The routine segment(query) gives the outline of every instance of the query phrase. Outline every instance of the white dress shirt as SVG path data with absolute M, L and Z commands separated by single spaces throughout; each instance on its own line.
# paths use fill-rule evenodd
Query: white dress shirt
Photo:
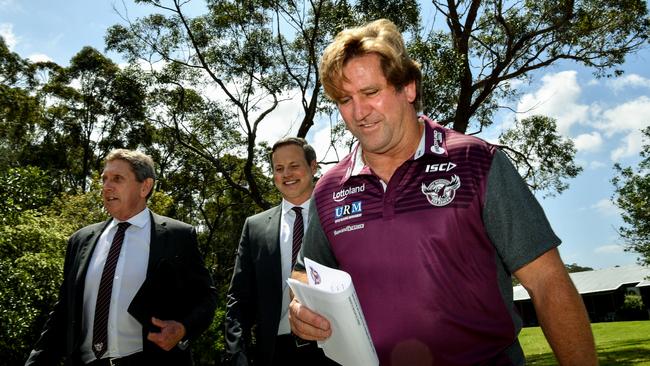
M 127 309 L 146 278 L 149 254 L 151 234 L 151 222 L 149 208 L 145 209 L 127 221 L 132 225 L 127 228 L 116 267 L 108 319 L 108 349 L 102 357 L 124 357 L 143 350 L 142 335 L 142 325 L 128 313 Z M 100 236 L 90 261 L 85 280 L 83 305 L 81 358 L 84 363 L 88 363 L 96 359 L 91 348 L 95 308 L 99 285 L 105 262 L 119 221 L 113 219 Z
M 296 215 L 292 209 L 294 205 L 283 199 L 282 202 L 282 212 L 280 226 L 280 247 L 282 270 L 282 278 L 283 298 L 281 310 L 281 316 L 277 335 L 288 334 L 291 330 L 288 318 L 290 297 L 289 295 L 290 289 L 286 281 L 290 277 L 292 270 L 293 234 L 293 226 L 295 221 Z M 309 200 L 298 206 L 302 207 L 303 224 L 303 229 L 306 230 L 308 223 L 308 214 L 310 201 Z

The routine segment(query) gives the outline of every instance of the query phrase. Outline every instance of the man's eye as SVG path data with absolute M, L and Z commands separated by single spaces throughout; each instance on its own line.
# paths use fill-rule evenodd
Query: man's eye
M 338 104 L 341 105 L 347 104 L 350 100 L 350 98 L 342 98 L 338 100 Z

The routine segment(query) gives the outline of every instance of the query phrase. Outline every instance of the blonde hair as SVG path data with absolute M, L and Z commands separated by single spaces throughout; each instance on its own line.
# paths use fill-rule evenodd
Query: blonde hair
M 402 36 L 395 24 L 386 19 L 380 19 L 359 27 L 346 29 L 340 32 L 325 50 L 322 57 L 319 69 L 320 78 L 327 96 L 336 102 L 342 95 L 341 84 L 348 80 L 343 73 L 343 68 L 350 59 L 372 53 L 377 54 L 380 59 L 380 63 L 383 73 L 389 84 L 399 91 L 412 81 L 416 81 L 416 97 L 413 103 L 416 111 L 421 110 L 421 82 L 422 76 L 419 64 L 408 56 Z

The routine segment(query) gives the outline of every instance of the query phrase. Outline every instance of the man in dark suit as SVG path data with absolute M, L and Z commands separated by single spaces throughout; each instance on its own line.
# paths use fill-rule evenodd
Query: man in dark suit
M 64 276 L 58 300 L 26 365 L 56 365 L 62 358 L 66 365 L 192 365 L 188 344 L 207 328 L 212 320 L 216 306 L 217 292 L 198 252 L 196 234 L 192 226 L 151 212 L 147 207 L 147 199 L 151 196 L 155 177 L 153 160 L 145 154 L 135 151 L 119 149 L 108 153 L 102 175 L 102 194 L 104 207 L 111 216 L 109 220 L 82 228 L 69 238 L 64 267 Z
M 307 342 L 293 336 L 290 332 L 288 317 L 289 289 L 286 280 L 289 276 L 308 217 L 309 201 L 314 185 L 314 174 L 317 169 L 315 150 L 302 138 L 286 138 L 275 143 L 272 148 L 271 159 L 274 183 L 283 198 L 281 204 L 261 213 L 247 218 L 243 227 L 231 284 L 228 292 L 225 324 L 226 328 L 226 345 L 233 365 L 337 365 L 324 355 L 314 342 Z M 254 328 L 255 347 L 251 345 L 251 334 Z

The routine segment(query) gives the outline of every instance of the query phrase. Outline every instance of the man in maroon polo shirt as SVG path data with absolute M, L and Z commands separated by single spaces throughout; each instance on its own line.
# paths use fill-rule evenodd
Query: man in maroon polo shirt
M 302 259 L 306 257 L 351 273 L 381 365 L 524 365 L 525 359 L 517 338 L 522 324 L 513 307 L 511 274 L 515 275 L 530 293 L 543 330 L 561 365 L 596 365 L 597 361 L 593 338 L 584 306 L 566 271 L 556 248 L 561 243 L 551 229 L 541 208 L 505 155 L 487 142 L 446 129 L 423 116 L 419 116 L 421 74 L 418 64 L 408 58 L 401 36 L 394 25 L 386 20 L 378 20 L 363 27 L 344 30 L 325 51 L 320 65 L 320 75 L 327 95 L 336 102 L 348 129 L 359 141 L 352 152 L 320 179 L 314 191 L 309 224 L 294 277 L 306 282 Z M 293 332 L 304 339 L 324 340 L 331 335 L 330 322 L 293 299 L 290 308 L 290 320 Z

